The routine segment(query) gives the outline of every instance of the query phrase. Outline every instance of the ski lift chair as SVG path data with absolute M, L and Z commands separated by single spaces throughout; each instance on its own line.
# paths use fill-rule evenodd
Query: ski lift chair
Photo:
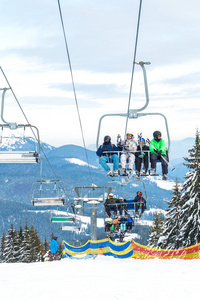
M 2 96 L 1 107 L 1 119 L 3 123 L 4 124 L 0 124 L 1 131 L 0 142 L 3 145 L 0 148 L 0 163 L 38 163 L 39 161 L 41 148 L 40 143 L 39 133 L 38 128 L 29 124 L 18 124 L 13 122 L 9 122 L 5 121 L 3 114 L 4 112 L 4 108 L 5 94 L 8 89 L 9 91 L 9 88 L 0 88 L 0 90 L 3 90 Z M 27 138 L 26 136 L 25 138 L 25 129 L 27 128 L 31 129 L 32 132 L 34 137 L 35 143 L 35 149 L 29 151 L 17 150 L 19 151 L 14 151 L 11 146 L 9 150 L 4 150 L 5 146 L 3 142 L 5 141 L 8 142 L 8 140 L 12 139 L 14 135 L 10 136 L 12 137 L 7 137 L 3 136 L 3 131 L 7 130 L 10 132 L 16 132 L 16 130 L 20 129 L 22 128 L 24 129 L 23 134 L 23 141 L 24 143 Z M 15 139 L 20 139 L 21 137 L 16 136 Z
M 99 146 L 99 140 L 101 129 L 102 120 L 106 117 L 114 117 L 118 116 L 121 117 L 125 117 L 129 119 L 138 119 L 139 117 L 150 116 L 160 116 L 164 119 L 166 131 L 167 133 L 167 145 L 168 143 L 167 156 L 170 150 L 170 138 L 167 120 L 165 116 L 163 114 L 159 113 L 140 113 L 140 111 L 142 111 L 147 108 L 147 107 L 149 103 L 149 97 L 147 81 L 146 72 L 144 65 L 148 65 L 151 63 L 147 62 L 142 62 L 142 61 L 138 63 L 135 62 L 135 64 L 137 64 L 141 66 L 143 72 L 144 80 L 145 92 L 146 98 L 146 102 L 144 106 L 138 109 L 129 109 L 127 113 L 107 114 L 104 115 L 100 118 L 98 128 L 96 144 L 96 147 L 98 150 Z
M 37 127 L 28 124 L 24 125 L 17 125 L 11 126 L 11 124 L 0 124 L 1 131 L 0 142 L 0 163 L 38 163 L 40 159 L 40 153 L 41 149 L 40 145 L 39 132 L 37 128 Z M 35 149 L 29 150 L 31 151 L 24 150 L 20 150 L 16 151 L 12 149 L 12 145 L 9 150 L 4 150 L 5 146 L 4 145 L 4 141 L 6 141 L 6 143 L 11 143 L 11 140 L 23 140 L 23 142 L 28 139 L 33 139 L 30 137 L 25 137 L 25 129 L 29 127 L 32 131 L 34 130 L 36 134 L 35 145 Z M 11 130 L 16 130 L 22 128 L 24 129 L 24 133 L 23 137 L 16 136 L 12 135 L 11 137 L 6 137 L 2 135 L 3 131 L 5 128 Z
M 33 182 L 31 193 L 31 201 L 34 207 L 35 206 L 61 206 L 65 205 L 66 198 L 66 194 L 63 182 L 62 182 L 58 180 L 41 180 L 43 181 L 38 181 L 34 183 Z

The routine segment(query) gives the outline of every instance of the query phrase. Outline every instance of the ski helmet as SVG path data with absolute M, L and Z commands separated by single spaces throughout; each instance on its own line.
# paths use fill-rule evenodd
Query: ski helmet
M 155 131 L 153 134 L 153 136 L 155 139 L 158 138 L 159 134 L 161 137 L 161 132 L 159 131 Z
M 131 136 L 132 139 L 134 137 L 133 133 L 128 132 L 126 135 L 127 136 Z
M 140 138 L 139 141 L 139 143 L 145 144 L 145 139 L 144 138 Z
M 114 195 L 115 194 L 111 193 L 110 192 L 109 197 L 114 197 Z
M 138 191 L 137 194 L 140 196 L 142 196 L 142 192 Z
M 104 138 L 104 142 L 110 143 L 111 139 L 112 138 L 108 135 L 107 134 Z
M 54 236 L 53 239 L 57 241 L 57 238 L 59 237 Z

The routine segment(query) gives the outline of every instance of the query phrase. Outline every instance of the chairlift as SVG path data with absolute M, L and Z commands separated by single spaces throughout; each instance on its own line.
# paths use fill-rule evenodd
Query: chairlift
M 65 205 L 66 198 L 66 194 L 63 182 L 62 182 L 58 180 L 44 180 L 42 181 L 38 181 L 34 183 L 33 182 L 31 193 L 31 199 L 33 206 L 61 206 Z
M 105 186 L 109 186 L 109 184 L 112 184 L 112 193 L 115 194 L 115 198 L 119 199 L 122 198 L 126 200 L 127 201 L 119 201 L 115 204 L 110 204 L 111 208 L 112 207 L 109 212 L 114 215 L 111 218 L 107 217 L 105 204 L 106 198 L 104 200 L 104 218 L 105 230 L 108 234 L 108 235 L 113 241 L 119 234 L 120 242 L 122 238 L 122 240 L 126 233 L 126 225 L 127 216 L 129 216 L 132 221 L 130 226 L 132 228 L 128 231 L 131 231 L 135 224 L 138 224 L 143 225 L 143 223 L 136 215 L 135 211 L 137 203 L 133 201 L 135 199 L 129 199 L 125 196 L 124 185 L 120 185 L 119 182 L 114 182 L 118 184 L 114 188 L 112 180 L 111 182 L 106 182 Z M 141 179 L 135 178 L 130 181 L 129 180 L 129 184 L 136 182 L 138 182 L 142 184 L 142 191 L 143 191 L 145 195 L 146 202 L 147 204 L 147 195 L 145 186 L 144 182 Z M 124 224 L 122 224 L 123 222 L 122 221 L 124 220 Z
M 76 216 L 73 212 L 73 210 L 71 214 L 69 211 L 70 205 L 69 203 L 67 206 L 67 211 L 64 212 L 58 211 L 58 207 L 57 210 L 52 210 L 51 213 L 51 218 L 50 216 L 51 223 L 72 223 L 74 224 L 76 220 Z M 72 208 L 71 209 L 72 211 Z
M 139 117 L 148 116 L 160 116 L 164 119 L 166 130 L 168 142 L 168 153 L 170 149 L 170 137 L 169 133 L 167 120 L 165 116 L 163 114 L 159 113 L 140 113 L 140 111 L 142 111 L 147 108 L 147 107 L 149 103 L 149 97 L 147 81 L 146 72 L 144 65 L 148 65 L 151 63 L 147 62 L 142 62 L 142 61 L 138 63 L 135 62 L 135 64 L 137 64 L 141 66 L 143 72 L 145 89 L 146 101 L 145 105 L 142 107 L 138 109 L 128 109 L 130 110 L 126 113 L 108 114 L 103 115 L 101 118 L 100 117 L 98 128 L 96 144 L 96 148 L 98 149 L 100 145 L 99 140 L 101 129 L 102 120 L 106 117 L 111 117 L 116 116 L 121 117 L 125 117 L 129 119 L 138 119 Z
M 0 131 L 1 129 L 0 138 L 0 163 L 38 163 L 40 158 L 40 154 L 41 150 L 39 133 L 38 128 L 29 124 L 19 124 L 12 122 L 6 122 L 3 115 L 4 111 L 4 106 L 5 94 L 8 88 L 3 88 L 2 96 L 1 109 L 1 119 L 4 124 L 0 124 Z M 34 149 L 28 150 L 22 150 L 14 151 L 12 148 L 12 144 L 9 148 L 9 150 L 4 150 L 6 144 L 11 144 L 15 141 L 22 141 L 22 145 L 28 139 L 34 140 L 35 144 Z M 33 137 L 28 137 L 25 133 L 29 128 L 33 134 Z M 23 130 L 21 136 L 18 136 L 18 131 L 20 131 Z M 4 135 L 5 130 L 8 137 Z M 16 134 L 15 136 L 14 131 Z
M 64 231 L 76 232 L 77 234 L 80 230 L 80 227 L 74 226 L 63 225 L 62 227 L 61 225 L 61 230 Z
M 41 164 L 40 175 L 41 179 L 36 182 L 32 184 L 31 195 L 31 201 L 34 207 L 35 206 L 61 206 L 65 205 L 66 199 L 66 194 L 65 187 L 63 182 L 59 180 L 46 180 L 42 178 L 42 165 L 43 159 L 41 159 Z

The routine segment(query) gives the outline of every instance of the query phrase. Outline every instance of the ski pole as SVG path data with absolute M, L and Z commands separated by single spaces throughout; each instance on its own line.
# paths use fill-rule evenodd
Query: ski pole
M 171 171 L 174 171 L 175 169 L 176 168 L 172 166 L 167 159 L 164 159 L 166 158 L 161 155 L 161 157 L 165 162 L 165 163 L 169 164 L 168 165 L 171 169 Z M 153 147 L 155 149 L 153 150 L 158 150 L 151 142 L 149 139 L 146 139 L 147 143 Z

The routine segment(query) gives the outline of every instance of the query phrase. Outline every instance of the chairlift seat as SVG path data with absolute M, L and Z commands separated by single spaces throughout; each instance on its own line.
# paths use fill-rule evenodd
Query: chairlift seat
M 51 220 L 52 223 L 59 223 L 70 222 L 74 222 L 75 220 L 75 218 L 73 217 L 52 217 Z
M 81 229 L 80 228 L 75 226 L 71 226 L 63 225 L 62 227 L 61 225 L 61 230 L 66 231 L 72 231 L 77 232 Z
M 38 163 L 39 161 L 39 155 L 37 152 L 33 151 L 0 151 L 0 163 Z
M 33 204 L 33 206 L 61 206 L 65 204 L 65 199 L 63 198 L 58 198 L 60 197 L 53 198 L 54 197 L 50 198 L 33 198 L 32 202 Z

